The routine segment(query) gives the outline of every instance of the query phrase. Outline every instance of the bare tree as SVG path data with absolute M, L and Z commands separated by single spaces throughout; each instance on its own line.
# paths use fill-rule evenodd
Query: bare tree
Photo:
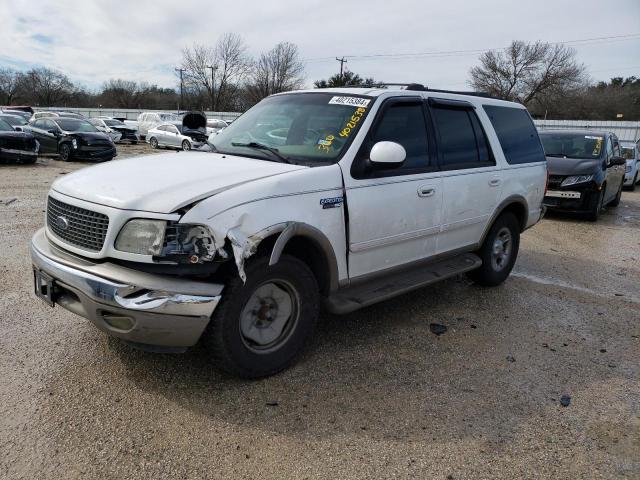
M 111 79 L 104 83 L 100 97 L 101 103 L 107 106 L 118 108 L 134 108 L 140 103 L 141 90 L 140 86 L 134 81 L 119 79 Z
M 210 106 L 212 110 L 224 109 L 233 102 L 229 95 L 243 80 L 249 71 L 251 62 L 246 53 L 247 48 L 241 36 L 233 33 L 227 33 L 222 36 L 214 47 L 195 44 L 190 48 L 183 49 L 183 57 L 182 66 L 185 70 L 184 75 L 184 80 L 188 91 L 195 95 L 204 90 L 210 100 Z
M 0 104 L 11 105 L 15 99 L 19 91 L 22 74 L 12 69 L 6 68 L 2 68 L 0 71 Z
M 470 72 L 471 78 L 471 86 L 476 90 L 485 92 L 498 97 L 519 102 L 527 105 L 547 92 L 574 89 L 587 83 L 584 65 L 577 63 L 575 49 L 559 44 L 551 44 L 543 42 L 528 43 L 521 41 L 513 41 L 509 47 L 502 51 L 487 51 L 480 56 L 480 66 L 473 67 Z
M 21 78 L 21 89 L 33 96 L 36 104 L 40 106 L 59 106 L 72 97 L 76 93 L 76 88 L 66 75 L 60 72 L 47 68 L 35 68 L 26 72 Z
M 255 65 L 249 82 L 246 88 L 248 97 L 253 104 L 270 95 L 301 88 L 304 82 L 304 65 L 300 58 L 298 48 L 295 44 L 287 42 L 281 42 L 269 51 L 262 53 Z

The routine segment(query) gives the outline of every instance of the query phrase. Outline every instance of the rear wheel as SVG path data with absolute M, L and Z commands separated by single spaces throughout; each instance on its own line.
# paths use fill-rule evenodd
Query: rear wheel
M 189 141 L 188 140 L 184 140 L 182 143 L 182 149 L 183 151 L 187 151 L 191 150 L 191 145 Z
M 68 143 L 64 143 L 60 146 L 59 151 L 59 155 L 61 160 L 65 162 L 69 161 L 71 156 L 71 148 L 69 144 Z
M 500 215 L 490 229 L 480 249 L 477 253 L 483 262 L 481 267 L 466 274 L 476 283 L 485 286 L 496 286 L 502 283 L 510 274 L 518 254 L 519 246 L 520 225 L 516 217 L 511 213 L 507 212 Z
M 203 339 L 208 345 L 219 368 L 228 374 L 245 378 L 257 378 L 272 375 L 288 367 L 301 351 L 314 329 L 319 314 L 319 290 L 315 277 L 306 264 L 293 256 L 283 255 L 277 264 L 269 266 L 269 258 L 263 257 L 254 260 L 244 268 L 248 279 L 244 284 L 236 273 L 225 287 L 222 300 L 216 309 Z
M 159 147 L 157 139 L 155 137 L 151 137 L 153 138 L 150 138 L 149 143 L 150 144 L 152 148 L 156 149 Z

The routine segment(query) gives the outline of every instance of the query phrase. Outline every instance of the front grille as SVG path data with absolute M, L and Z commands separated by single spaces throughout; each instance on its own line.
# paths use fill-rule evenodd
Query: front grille
M 100 251 L 103 247 L 108 228 L 109 220 L 108 216 L 100 213 L 64 203 L 49 196 L 47 210 L 47 223 L 50 230 L 59 238 L 75 246 L 92 251 Z
M 561 184 L 565 177 L 560 175 L 551 175 L 549 176 L 548 187 L 551 189 L 560 187 Z

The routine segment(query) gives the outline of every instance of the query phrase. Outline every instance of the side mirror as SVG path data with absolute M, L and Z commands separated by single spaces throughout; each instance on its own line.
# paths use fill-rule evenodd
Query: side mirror
M 393 167 L 398 166 L 404 162 L 406 158 L 406 151 L 404 147 L 396 142 L 384 141 L 379 141 L 371 149 L 369 157 L 371 164 L 382 167 Z
M 51 134 L 55 134 L 54 135 L 58 134 L 58 130 L 56 129 L 48 129 L 47 132 Z
M 625 165 L 626 163 L 626 159 L 620 156 L 615 156 L 610 159 L 610 165 L 613 166 L 618 166 Z

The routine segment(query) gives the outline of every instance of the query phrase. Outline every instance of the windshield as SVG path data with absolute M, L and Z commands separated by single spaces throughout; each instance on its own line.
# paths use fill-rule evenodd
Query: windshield
M 123 122 L 117 120 L 105 119 L 104 118 L 104 123 L 108 126 L 122 126 L 124 125 Z
M 2 119 L 0 119 L 0 131 L 9 131 L 13 132 L 13 128 L 6 122 Z
M 23 117 L 11 115 L 6 115 L 8 116 L 4 116 L 0 117 L 0 119 L 13 126 L 22 126 L 27 124 L 28 123 Z
M 57 118 L 55 121 L 60 128 L 64 131 L 77 132 L 97 132 L 98 130 L 90 123 L 88 121 L 75 119 L 69 119 Z
M 337 95 L 330 93 L 300 93 L 273 96 L 263 100 L 219 133 L 214 140 L 215 148 L 223 153 L 269 159 L 274 159 L 273 154 L 266 150 L 255 148 L 255 143 L 274 149 L 282 156 L 293 162 L 316 164 L 332 163 L 338 159 L 348 143 L 356 134 L 372 104 L 371 97 Z
M 590 135 L 571 133 L 549 133 L 541 132 L 540 136 L 545 152 L 546 156 L 556 156 L 569 158 L 584 159 L 588 158 L 597 159 L 601 157 L 604 143 L 604 137 L 599 135 Z
M 622 155 L 625 159 L 629 159 L 633 160 L 635 158 L 634 155 L 634 148 L 632 147 L 626 147 L 622 146 L 621 151 Z

